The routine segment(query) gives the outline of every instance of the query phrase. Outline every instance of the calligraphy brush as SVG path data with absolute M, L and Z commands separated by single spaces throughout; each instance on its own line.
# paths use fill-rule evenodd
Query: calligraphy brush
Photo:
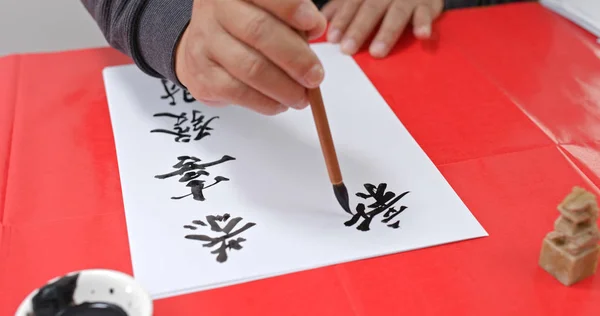
M 330 180 L 332 184 L 334 193 L 337 200 L 341 206 L 347 213 L 352 214 L 349 203 L 349 197 L 347 189 L 343 181 L 341 172 L 326 113 L 321 92 L 320 87 L 308 89 L 308 97 L 321 147 L 325 160 Z M 308 44 L 308 34 L 305 32 L 299 32 L 304 39 Z
M 330 180 L 333 186 L 333 190 L 336 198 L 341 206 L 347 213 L 351 214 L 349 203 L 349 197 L 347 189 L 343 181 L 341 172 L 333 141 L 323 101 L 321 92 L 319 87 L 312 89 L 308 89 L 308 97 L 322 150 L 325 160 Z

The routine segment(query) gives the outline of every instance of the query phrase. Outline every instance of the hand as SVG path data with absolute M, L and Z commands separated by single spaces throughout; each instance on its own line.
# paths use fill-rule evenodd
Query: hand
M 198 101 L 211 105 L 237 104 L 266 115 L 272 115 L 286 111 L 290 107 L 300 109 L 308 106 L 307 89 L 319 86 L 324 76 L 324 70 L 319 60 L 301 33 L 307 34 L 310 40 L 320 36 L 325 32 L 327 20 L 310 0 L 194 0 L 191 22 L 183 33 L 177 48 L 175 66 L 178 79 Z
M 327 36 L 329 42 L 336 43 L 341 42 L 341 48 L 344 53 L 351 55 L 357 52 L 378 23 L 381 22 L 381 26 L 369 48 L 370 54 L 374 57 L 381 58 L 387 56 L 390 50 L 394 46 L 410 20 L 412 21 L 414 35 L 418 38 L 425 39 L 431 37 L 431 23 L 441 14 L 444 5 L 443 0 L 330 0 L 322 9 L 330 24 Z

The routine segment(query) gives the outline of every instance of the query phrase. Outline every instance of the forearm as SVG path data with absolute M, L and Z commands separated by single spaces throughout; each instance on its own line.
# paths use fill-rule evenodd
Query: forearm
M 174 53 L 180 36 L 190 20 L 193 0 L 80 0 L 99 26 L 109 45 L 131 57 L 140 69 L 151 76 L 166 78 L 179 84 L 174 69 Z
M 175 50 L 180 37 L 189 22 L 191 16 L 193 0 L 80 0 L 93 18 L 94 18 L 109 44 L 116 49 L 131 57 L 140 69 L 151 76 L 166 78 L 181 85 L 175 72 Z M 497 4 L 510 2 L 531 1 L 529 0 L 444 0 L 446 9 Z M 312 0 L 318 7 L 322 7 L 329 0 Z
M 180 37 L 189 22 L 191 16 L 193 0 L 80 0 L 95 20 L 109 44 L 116 49 L 131 57 L 140 69 L 151 76 L 166 78 L 177 84 L 181 85 L 175 72 L 175 50 Z M 313 0 L 320 7 L 328 0 Z

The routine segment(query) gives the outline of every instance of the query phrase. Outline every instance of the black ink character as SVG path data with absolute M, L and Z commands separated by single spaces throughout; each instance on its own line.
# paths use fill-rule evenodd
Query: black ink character
M 191 95 L 187 89 L 183 89 L 179 87 L 175 84 L 165 79 L 161 79 L 161 82 L 165 91 L 165 95 L 161 95 L 161 99 L 170 99 L 169 105 L 174 106 L 177 104 L 175 100 L 175 96 L 179 91 L 183 90 L 183 98 L 184 102 L 189 103 L 196 101 Z
M 388 225 L 388 223 L 407 208 L 406 206 L 400 206 L 400 208 L 396 210 L 393 206 L 403 197 L 410 192 L 408 191 L 404 192 L 398 196 L 394 193 L 390 191 L 386 192 L 387 184 L 383 182 L 376 187 L 374 185 L 366 183 L 364 186 L 368 194 L 362 193 L 356 193 L 356 196 L 365 199 L 373 198 L 374 202 L 367 206 L 371 211 L 365 212 L 365 206 L 363 203 L 359 203 L 356 208 L 356 212 L 351 219 L 344 223 L 347 226 L 353 226 L 362 218 L 362 222 L 357 227 L 358 230 L 363 231 L 369 231 L 371 222 L 374 217 L 384 212 L 382 221 L 380 222 L 387 224 L 387 226 L 395 229 L 399 227 L 399 220 Z
M 235 160 L 235 158 L 224 154 L 222 158 L 216 161 L 205 163 L 199 163 L 201 159 L 191 156 L 182 156 L 178 157 L 179 162 L 172 167 L 179 170 L 177 170 L 170 173 L 154 176 L 158 179 L 164 179 L 176 176 L 180 176 L 179 182 L 187 182 L 186 187 L 190 187 L 191 193 L 183 196 L 175 197 L 171 197 L 171 199 L 181 199 L 186 197 L 192 195 L 194 200 L 203 201 L 205 200 L 203 190 L 213 186 L 220 182 L 229 181 L 229 179 L 225 177 L 219 176 L 214 177 L 214 183 L 213 183 L 205 187 L 205 180 L 197 180 L 201 176 L 209 176 L 210 174 L 206 169 L 211 166 L 217 165 L 231 160 Z
M 180 126 L 184 123 L 188 121 L 187 113 L 183 112 L 179 115 L 168 113 L 159 113 L 152 115 L 155 117 L 166 117 L 175 118 L 176 121 L 173 127 L 174 131 L 163 129 L 156 129 L 149 131 L 152 133 L 163 133 L 170 134 L 176 136 L 175 141 L 178 142 L 182 141 L 187 143 L 190 139 L 190 135 L 189 133 L 190 127 L 184 127 Z
M 205 115 L 201 114 L 201 112 L 197 110 L 193 110 L 192 116 L 192 120 L 191 122 L 193 126 L 193 131 L 198 132 L 193 140 L 199 140 L 207 136 L 211 135 L 210 131 L 214 129 L 208 126 L 214 119 L 219 118 L 218 115 L 205 120 Z
M 236 217 L 229 220 L 230 216 L 227 212 L 223 215 L 212 215 L 206 216 L 206 221 L 210 227 L 211 231 L 224 234 L 218 237 L 212 237 L 205 235 L 186 235 L 185 238 L 195 240 L 204 241 L 208 242 L 202 246 L 211 248 L 220 243 L 220 247 L 210 252 L 217 255 L 216 261 L 222 263 L 228 260 L 227 250 L 239 250 L 243 248 L 241 244 L 245 239 L 241 237 L 233 238 L 257 224 L 250 222 L 238 229 L 234 231 L 234 229 L 243 219 L 240 217 Z M 196 225 L 207 226 L 204 222 L 200 220 L 191 222 Z M 190 229 L 189 226 L 197 228 L 192 225 L 187 225 L 183 227 Z M 220 225 L 226 225 L 223 227 Z
M 190 132 L 190 126 L 183 126 L 181 125 L 189 121 L 187 113 L 183 112 L 179 115 L 164 112 L 152 115 L 155 117 L 167 117 L 176 119 L 173 130 L 159 129 L 150 130 L 151 133 L 164 133 L 176 136 L 175 141 L 188 143 L 191 137 Z M 214 129 L 208 126 L 213 120 L 220 117 L 215 116 L 205 120 L 206 116 L 197 110 L 193 110 L 192 114 L 192 118 L 190 122 L 193 131 L 197 133 L 194 139 L 196 141 L 210 135 L 210 131 Z

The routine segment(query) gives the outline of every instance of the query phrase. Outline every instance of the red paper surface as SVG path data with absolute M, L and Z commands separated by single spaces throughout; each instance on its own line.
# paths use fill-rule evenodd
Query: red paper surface
M 558 215 L 556 206 L 576 184 L 598 193 L 600 179 L 600 49 L 591 35 L 534 3 L 448 12 L 436 25 L 436 40 L 425 44 L 410 38 L 403 39 L 391 57 L 376 61 L 363 52 L 355 58 L 388 103 L 491 236 L 485 238 L 338 265 L 155 301 L 155 315 L 569 315 L 600 315 L 600 276 L 595 276 L 570 287 L 563 286 L 536 265 L 542 240 Z M 0 288 L 0 315 L 12 315 L 24 296 L 51 278 L 78 269 L 105 268 L 132 273 L 116 155 L 101 71 L 105 66 L 130 63 L 129 59 L 109 48 L 59 53 L 11 56 L 0 59 Z

